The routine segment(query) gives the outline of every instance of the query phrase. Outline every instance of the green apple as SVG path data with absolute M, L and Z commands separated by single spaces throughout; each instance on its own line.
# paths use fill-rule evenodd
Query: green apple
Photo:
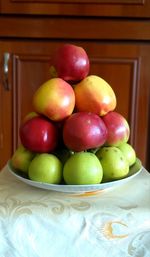
M 120 179 L 124 177 L 128 174 L 129 170 L 129 166 L 128 162 L 121 151 L 121 150 L 116 147 L 111 146 L 109 147 L 103 147 L 99 149 L 96 153 L 96 155 L 99 159 L 101 163 L 103 170 L 103 182 L 105 182 Z
M 136 155 L 135 151 L 131 145 L 127 143 L 124 143 L 119 146 L 117 147 L 120 149 L 127 160 L 129 164 L 129 166 L 131 166 L 135 163 L 136 159 Z
M 30 164 L 30 163 L 35 156 L 35 153 L 34 153 L 30 151 L 23 147 L 25 146 L 21 145 L 16 149 L 16 150 L 13 155 L 11 159 L 11 163 L 12 167 L 16 169 L 17 170 L 19 170 L 27 174 L 28 172 L 28 168 Z
M 61 162 L 55 155 L 47 153 L 43 153 L 41 154 L 37 154 L 37 155 L 32 161 L 30 164 L 28 173 L 29 177 L 31 180 L 41 182 L 53 184 L 58 184 L 61 182 L 62 178 L 62 164 Z
M 63 173 L 64 181 L 67 183 L 65 184 L 76 185 L 94 184 L 98 184 L 102 181 L 103 173 L 102 167 L 98 159 L 94 153 L 86 152 L 78 152 L 71 156 L 66 162 L 63 169 Z

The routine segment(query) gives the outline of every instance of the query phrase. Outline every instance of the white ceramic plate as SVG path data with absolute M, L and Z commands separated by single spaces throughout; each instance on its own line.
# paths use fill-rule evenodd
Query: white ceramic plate
M 109 189 L 113 187 L 116 187 L 128 182 L 128 181 L 132 179 L 140 173 L 142 169 L 142 167 L 141 163 L 139 159 L 137 159 L 136 163 L 131 167 L 127 177 L 126 177 L 122 179 L 110 182 L 98 184 L 88 185 L 65 185 L 51 184 L 33 181 L 29 179 L 22 176 L 22 174 L 12 168 L 9 161 L 7 165 L 8 167 L 9 172 L 13 175 L 19 180 L 23 182 L 32 186 L 44 189 L 60 192 L 67 193 L 77 193 L 75 194 L 90 192 L 94 191 L 98 191 L 106 189 Z

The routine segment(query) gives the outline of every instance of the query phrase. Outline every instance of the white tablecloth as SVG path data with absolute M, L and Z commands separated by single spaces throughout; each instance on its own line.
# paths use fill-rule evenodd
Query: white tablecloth
M 16 179 L 13 175 L 8 172 L 6 166 L 0 173 L 0 257 L 134 257 L 150 257 L 150 174 L 143 168 L 142 172 L 126 184 L 115 189 L 92 194 L 74 195 L 65 194 L 32 187 Z

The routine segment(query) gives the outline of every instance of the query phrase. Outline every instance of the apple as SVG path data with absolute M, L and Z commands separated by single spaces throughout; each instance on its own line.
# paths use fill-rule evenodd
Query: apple
M 106 182 L 123 178 L 124 177 L 128 174 L 129 170 L 129 167 L 128 162 L 123 154 L 119 148 L 112 146 L 108 146 L 110 147 L 103 147 L 99 149 L 96 153 L 96 155 L 100 161 L 101 164 L 103 169 L 103 182 Z
M 127 160 L 129 164 L 129 166 L 132 166 L 136 161 L 136 155 L 135 151 L 131 145 L 127 143 L 123 143 L 125 144 L 121 144 L 121 145 L 117 147 L 120 149 Z
M 28 173 L 29 177 L 31 180 L 40 182 L 54 184 L 58 184 L 61 182 L 62 178 L 62 164 L 58 158 L 55 155 L 47 153 L 43 153 L 41 154 L 37 154 L 37 155 L 31 162 L 29 166 L 29 170 Z
M 54 78 L 47 81 L 39 87 L 36 91 L 33 96 L 33 107 L 35 112 L 42 114 L 50 119 L 54 121 L 60 121 L 66 118 L 73 112 L 75 104 L 75 96 L 74 91 L 71 85 L 64 81 L 63 79 L 59 78 Z
M 26 148 L 31 151 L 40 153 L 45 152 L 50 152 L 54 150 L 56 148 L 58 141 L 57 129 L 54 123 L 53 123 L 45 117 L 41 116 L 37 116 L 30 119 L 23 123 L 20 127 L 20 132 L 19 130 L 21 142 L 25 148 Z
M 83 111 L 96 113 L 97 115 L 102 116 L 109 112 L 114 110 L 116 106 L 116 97 L 114 92 L 110 85 L 103 79 L 101 77 L 93 75 L 90 75 L 75 85 L 74 84 L 75 97 L 76 101 L 75 103 L 77 111 Z
M 32 152 L 28 150 L 22 145 L 20 145 L 16 150 L 13 155 L 11 159 L 11 163 L 12 167 L 16 169 L 17 170 L 22 171 L 22 172 L 27 174 L 28 172 L 28 168 L 30 164 L 30 163 L 35 156 L 35 153 Z
M 63 44 L 57 49 L 56 50 L 53 55 L 51 61 L 50 71 L 51 77 L 57 77 L 61 78 L 66 81 L 71 82 L 77 82 L 83 79 L 88 75 L 90 66 L 88 56 L 86 52 L 82 47 L 71 44 Z
M 94 184 L 98 184 L 102 181 L 103 173 L 102 167 L 98 159 L 95 154 L 88 152 L 79 152 L 81 153 L 76 153 L 69 158 L 66 162 L 63 169 L 63 173 L 64 181 L 69 185 L 77 185 Z
M 106 126 L 108 131 L 108 135 L 107 139 L 106 144 L 110 146 L 118 146 L 122 144 L 127 142 L 129 138 L 130 134 L 130 130 L 129 125 L 127 121 L 120 113 L 116 112 L 110 112 L 103 116 L 102 118 Z
M 63 129 L 63 136 L 64 144 L 71 150 L 77 152 L 83 151 L 85 150 L 99 147 L 104 144 L 107 138 L 107 130 L 105 125 L 102 119 L 97 115 L 93 113 L 83 112 L 76 112 L 78 113 L 74 113 L 65 121 Z
M 23 122 L 23 123 L 32 118 L 36 116 L 37 116 L 39 115 L 35 112 L 30 112 L 24 117 Z

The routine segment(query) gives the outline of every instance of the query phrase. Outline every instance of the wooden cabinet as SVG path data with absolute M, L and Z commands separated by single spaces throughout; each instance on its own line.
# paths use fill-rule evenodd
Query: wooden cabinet
M 150 17 L 150 0 L 1 0 L 1 13 L 19 14 L 23 14 L 56 15 L 79 16 L 87 16 L 116 17 L 145 17 Z
M 117 106 L 116 110 L 126 117 L 129 122 L 131 130 L 130 142 L 136 150 L 138 156 L 142 160 L 144 165 L 148 165 L 148 134 L 149 96 L 149 86 L 150 76 L 149 72 L 150 62 L 150 45 L 139 43 L 124 43 L 98 42 L 87 40 L 84 41 L 72 40 L 71 43 L 77 44 L 85 48 L 89 56 L 91 65 L 90 74 L 95 74 L 102 77 L 111 85 L 115 92 L 117 99 Z M 9 90 L 5 89 L 2 80 L 1 83 L 1 120 L 2 118 L 0 129 L 1 141 L 0 156 L 2 156 L 1 162 L 1 166 L 5 164 L 8 159 L 19 144 L 19 126 L 24 117 L 28 112 L 33 111 L 32 104 L 32 96 L 36 89 L 44 82 L 50 78 L 49 71 L 49 64 L 51 55 L 55 48 L 62 43 L 62 42 L 47 40 L 42 41 L 28 40 L 5 40 L 0 42 L 1 56 L 1 61 L 3 58 L 5 53 L 10 53 L 8 76 Z M 3 74 L 3 70 L 1 68 L 1 74 Z
M 150 0 L 43 0 L 0 0 L 0 169 L 11 156 L 19 143 L 19 127 L 22 120 L 26 114 L 32 110 L 32 97 L 34 92 L 38 86 L 50 78 L 49 71 L 49 62 L 52 53 L 57 46 L 66 42 L 72 43 L 83 46 L 89 55 L 91 65 L 90 74 L 95 74 L 104 78 L 113 88 L 117 97 L 117 106 L 116 110 L 128 119 L 131 130 L 130 142 L 134 147 L 144 166 L 148 169 L 150 168 L 149 153 L 150 139 L 149 132 L 150 126 L 149 122 L 150 114 L 149 106 L 150 74 L 149 70 L 150 64 Z M 8 75 L 4 74 L 4 57 L 9 56 L 8 67 Z

